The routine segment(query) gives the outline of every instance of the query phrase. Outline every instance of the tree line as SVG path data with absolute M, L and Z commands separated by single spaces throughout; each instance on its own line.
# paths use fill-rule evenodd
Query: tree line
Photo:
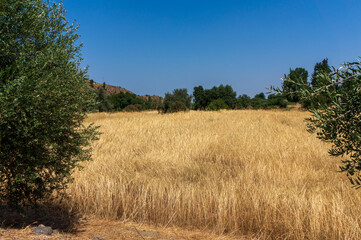
M 167 113 L 191 110 L 210 110 L 233 109 L 254 109 L 283 108 L 287 106 L 286 98 L 279 94 L 272 94 L 267 97 L 263 92 L 257 94 L 252 98 L 245 94 L 239 95 L 237 98 L 237 94 L 230 85 L 223 85 L 215 86 L 209 89 L 205 89 L 201 86 L 194 87 L 193 94 L 189 94 L 187 89 L 174 89 L 172 93 L 166 93 L 164 97 L 155 99 L 149 96 L 145 97 L 141 97 L 129 92 L 122 92 L 108 95 L 106 92 L 106 84 L 104 83 L 102 87 L 100 87 L 95 90 L 97 103 L 92 111 L 101 112 L 128 111 L 157 110 L 162 113 Z
M 313 72 L 309 81 L 309 73 L 305 68 L 299 67 L 290 70 L 288 74 L 284 74 L 283 78 L 288 80 L 283 82 L 282 87 L 282 91 L 268 95 L 268 97 L 262 92 L 256 95 L 252 98 L 245 94 L 237 96 L 237 94 L 230 85 L 225 85 L 215 86 L 209 89 L 204 89 L 202 85 L 194 87 L 192 95 L 187 94 L 187 89 L 176 89 L 171 93 L 166 93 L 164 99 L 158 107 L 158 111 L 165 113 L 189 110 L 189 109 L 198 110 L 242 109 L 258 109 L 285 108 L 289 105 L 292 105 L 297 103 L 301 104 L 303 108 L 309 108 L 321 106 L 322 104 L 330 105 L 332 101 L 331 97 L 324 92 L 319 93 L 307 98 L 302 97 L 302 90 L 311 91 L 325 85 L 325 76 L 331 75 L 332 68 L 328 63 L 328 59 L 324 58 L 321 62 L 317 62 L 314 66 Z
M 286 98 L 279 94 L 272 94 L 267 97 L 263 92 L 257 94 L 252 98 L 245 94 L 239 95 L 237 98 L 237 94 L 230 85 L 222 85 L 221 85 L 206 89 L 201 86 L 194 87 L 192 95 L 188 94 L 187 89 L 176 89 L 171 93 L 166 93 L 163 101 L 158 110 L 163 113 L 167 113 L 190 110 L 207 110 L 211 111 L 225 109 L 260 109 L 279 108 L 283 108 L 287 106 Z
M 305 99 L 300 96 L 300 89 L 315 89 L 326 84 L 321 76 L 332 72 L 327 57 L 320 62 L 316 62 L 314 69 L 309 82 L 309 73 L 305 68 L 299 67 L 294 69 L 290 69 L 288 74 L 284 74 L 284 79 L 289 79 L 288 81 L 284 81 L 282 85 L 282 92 L 270 94 L 266 97 L 266 94 L 262 92 L 256 95 L 252 98 L 246 94 L 237 95 L 237 94 L 230 85 L 221 85 L 206 89 L 202 85 L 194 87 L 193 93 L 189 94 L 187 89 L 174 89 L 171 93 L 167 92 L 163 98 L 152 99 L 150 96 L 146 97 L 141 97 L 129 92 L 124 92 L 108 95 L 106 92 L 106 84 L 96 90 L 96 96 L 97 104 L 92 111 L 103 112 L 157 110 L 162 113 L 167 113 L 190 110 L 207 110 L 211 111 L 225 109 L 261 109 L 284 108 L 299 102 L 304 108 L 308 108 L 316 106 L 320 104 L 330 104 L 331 98 L 325 94 L 319 94 L 312 99 Z M 94 83 L 91 79 L 90 84 Z

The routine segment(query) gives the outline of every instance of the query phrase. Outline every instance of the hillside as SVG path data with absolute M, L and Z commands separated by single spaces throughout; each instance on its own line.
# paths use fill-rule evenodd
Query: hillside
M 126 89 L 118 86 L 108 85 L 110 84 L 105 84 L 105 90 L 108 96 L 109 95 L 116 94 L 121 92 L 126 93 L 126 92 L 137 95 L 137 96 L 145 99 L 149 97 L 151 97 L 152 100 L 154 100 L 158 101 L 161 97 L 156 95 L 138 95 L 129 90 Z M 104 84 L 100 83 L 94 81 L 93 84 L 92 89 L 95 91 L 100 87 L 104 86 L 102 85 Z M 90 80 L 86 80 L 89 85 L 90 85 Z

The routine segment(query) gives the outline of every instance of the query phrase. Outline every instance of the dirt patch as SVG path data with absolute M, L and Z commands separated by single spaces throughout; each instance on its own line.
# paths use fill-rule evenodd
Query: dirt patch
M 244 237 L 219 236 L 205 231 L 194 231 L 177 228 L 164 228 L 152 226 L 133 223 L 126 223 L 119 221 L 109 221 L 93 219 L 87 219 L 83 218 L 74 226 L 77 230 L 72 232 L 60 231 L 50 236 L 44 235 L 36 235 L 33 231 L 34 227 L 30 225 L 23 228 L 1 227 L 0 230 L 0 240 L 45 240 L 49 239 L 62 240 L 92 240 L 98 237 L 99 239 L 116 240 L 147 240 L 151 239 L 178 240 L 194 240 L 207 239 L 211 240 L 216 239 L 228 240 L 235 239 L 253 239 Z
M 221 239 L 225 240 L 232 239 L 252 239 L 250 238 L 243 238 L 239 236 L 235 237 L 225 236 L 221 236 L 205 231 L 201 231 L 172 227 L 166 228 L 131 222 L 102 220 L 90 217 L 84 217 L 74 213 L 69 209 L 58 206 L 43 206 L 33 209 L 25 209 L 21 214 L 15 211 L 10 210 L 4 207 L 0 208 L 0 240 L 11 240 L 15 239 L 26 240 L 43 240 L 47 239 L 82 240 L 88 239 L 125 240 L 163 239 L 172 240 L 187 239 L 191 240 L 206 239 Z M 55 230 L 53 234 L 49 235 L 36 234 L 34 231 L 40 224 Z

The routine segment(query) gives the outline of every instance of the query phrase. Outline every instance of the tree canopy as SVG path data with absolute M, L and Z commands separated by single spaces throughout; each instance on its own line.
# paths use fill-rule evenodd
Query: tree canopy
M 236 93 L 230 85 L 225 85 L 225 86 L 221 84 L 220 86 L 214 86 L 213 88 L 209 89 L 204 89 L 202 86 L 194 87 L 193 95 L 194 99 L 194 109 L 196 110 L 201 109 L 199 110 L 204 110 L 214 101 L 220 99 L 225 103 L 220 105 L 218 104 L 222 101 L 217 101 L 217 105 L 220 106 L 224 106 L 221 108 L 235 108 L 237 102 Z
M 329 74 L 332 72 L 331 68 L 328 63 L 328 59 L 326 58 L 321 61 L 322 62 L 317 62 L 314 67 L 314 70 L 311 77 L 311 86 L 315 88 L 320 87 L 326 84 L 325 82 L 321 82 L 325 79 L 322 76 L 322 74 Z
M 308 81 L 307 83 L 308 77 L 308 72 L 306 69 L 298 67 L 299 68 L 291 69 L 290 70 L 289 74 L 284 76 L 284 78 L 290 80 L 288 81 L 284 81 L 283 84 L 283 92 L 285 95 L 288 101 L 293 102 L 299 102 L 301 98 L 299 94 L 300 90 L 308 86 Z
M 191 105 L 191 96 L 189 96 L 187 89 L 175 89 L 174 88 L 173 93 L 166 93 L 164 98 L 163 105 L 160 110 L 164 113 L 170 113 L 189 110 Z

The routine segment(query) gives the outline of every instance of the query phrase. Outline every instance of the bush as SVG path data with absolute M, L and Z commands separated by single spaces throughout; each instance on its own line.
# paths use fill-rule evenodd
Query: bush
M 140 109 L 146 108 L 145 105 L 145 100 L 141 98 L 135 94 L 127 92 L 123 93 L 124 92 L 120 92 L 115 94 L 110 95 L 110 101 L 112 105 L 114 110 L 119 111 L 124 109 L 125 110 L 130 105 L 141 105 L 141 107 Z M 150 98 L 150 103 L 148 99 L 148 103 L 149 105 L 151 104 L 151 100 Z
M 22 1 L 6 1 L 1 3 L 0 8 L 0 152 L 0 200 L 15 208 L 29 203 L 34 204 L 41 199 L 48 199 L 56 189 L 58 193 L 66 188 L 68 183 L 72 180 L 71 175 L 73 169 L 79 166 L 80 162 L 92 159 L 90 144 L 92 140 L 96 139 L 97 132 L 94 126 L 84 126 L 83 121 L 86 116 L 85 110 L 94 108 L 94 95 L 87 84 L 85 78 L 85 72 L 80 69 L 80 45 L 75 45 L 78 38 L 76 33 L 77 27 L 68 24 L 64 15 L 65 11 L 62 4 L 49 5 L 41 0 L 24 0 Z
M 287 102 L 284 96 L 280 95 L 281 94 L 276 95 L 274 94 L 270 94 L 268 97 L 267 102 L 269 106 L 279 107 L 282 108 L 286 108 L 287 106 Z
M 251 105 L 251 99 L 248 95 L 244 94 L 243 95 L 239 95 L 237 99 L 237 107 L 242 109 L 245 108 L 249 108 Z
M 229 107 L 225 102 L 223 99 L 218 99 L 214 100 L 210 103 L 206 109 L 207 110 L 214 110 L 212 111 L 216 110 L 217 111 L 223 109 L 229 109 Z
M 123 111 L 130 112 L 138 112 L 142 110 L 142 105 L 138 104 L 133 104 L 135 105 L 129 105 L 123 109 L 125 110 Z
M 188 94 L 187 89 L 175 89 L 172 94 L 168 93 L 165 95 L 164 99 L 163 104 L 159 106 L 162 112 L 165 113 L 170 113 L 189 110 L 191 105 L 191 98 Z

